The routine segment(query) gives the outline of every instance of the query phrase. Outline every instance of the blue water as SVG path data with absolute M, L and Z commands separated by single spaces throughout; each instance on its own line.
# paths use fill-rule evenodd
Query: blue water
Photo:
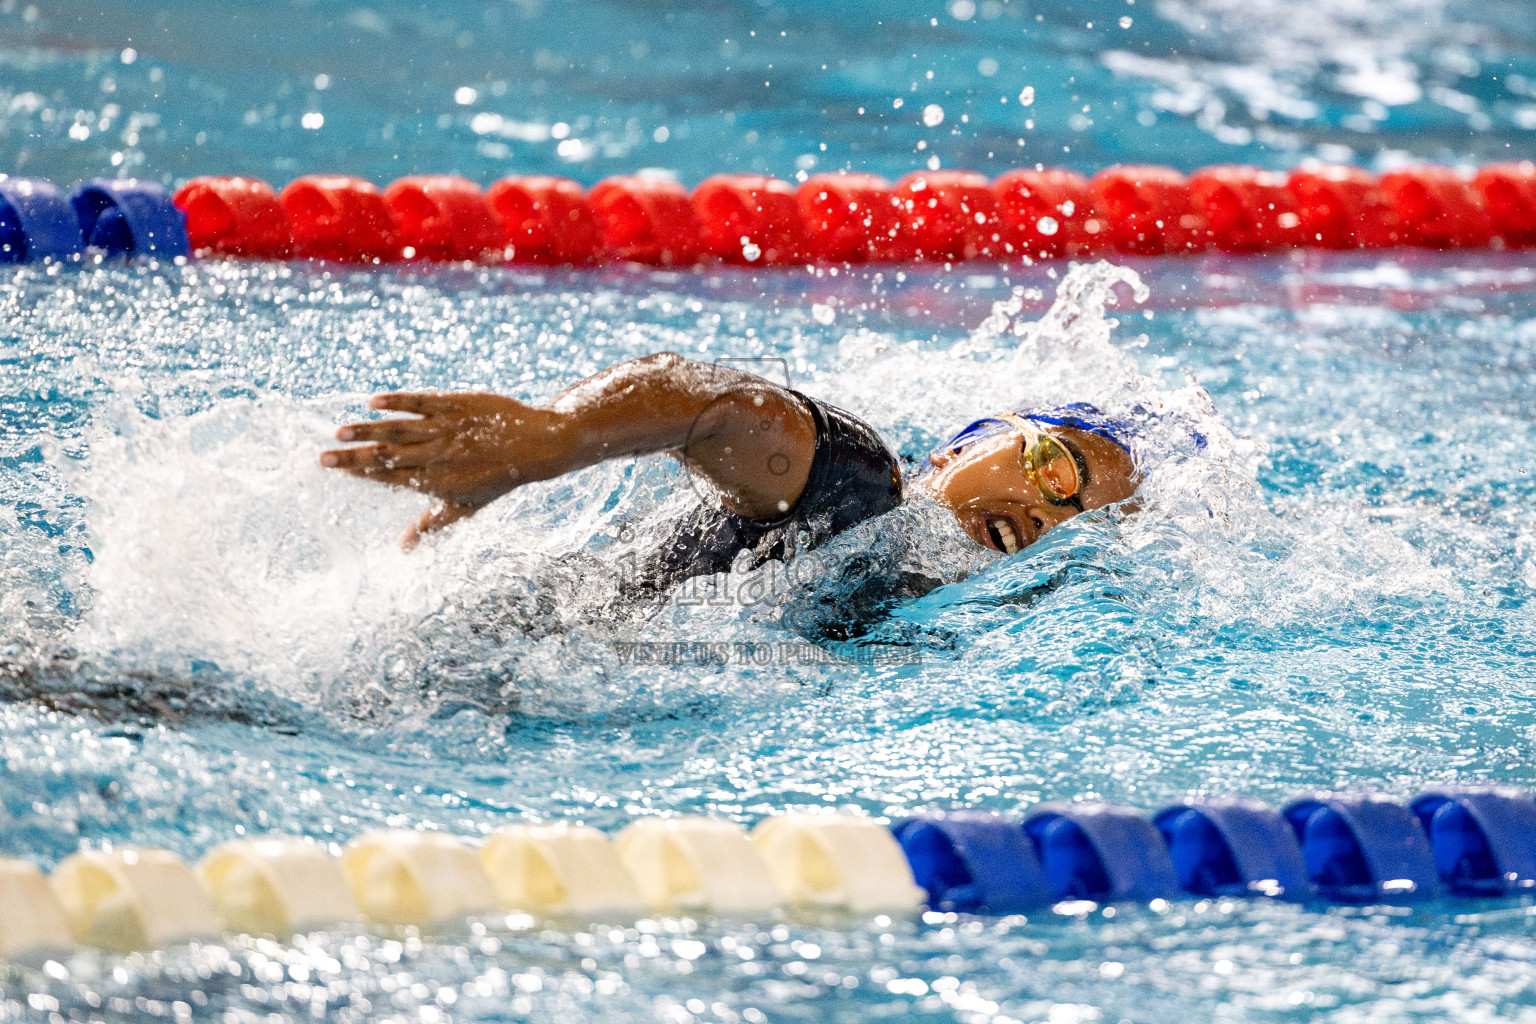
M 571 819 L 615 829 L 639 814 L 701 811 L 742 821 L 809 804 L 892 818 L 925 807 L 976 806 L 1017 814 L 1044 799 L 1102 796 L 1146 808 L 1196 792 L 1240 792 L 1277 802 L 1306 787 L 1361 785 L 1402 797 L 1447 779 L 1534 784 L 1536 277 L 1529 255 L 1400 253 L 1133 261 L 1127 271 L 992 265 L 825 273 L 347 269 L 299 264 L 120 264 L 10 269 L 0 287 L 0 652 L 39 682 L 3 685 L 0 851 L 49 867 L 84 843 L 155 843 L 192 858 L 233 835 L 292 831 L 344 840 L 374 826 L 436 827 L 471 836 L 514 820 Z M 194 173 L 461 173 L 559 171 L 585 181 L 653 165 L 691 182 L 722 168 L 907 170 L 1155 159 L 1174 163 L 1529 159 L 1536 139 L 1536 63 L 1527 4 L 1148 3 L 614 4 L 0 3 L 0 170 L 63 181 L 128 172 L 173 184 Z M 1251 902 L 1188 901 L 1016 918 L 701 920 L 575 928 L 496 918 L 462 934 L 400 940 L 337 932 L 289 946 L 238 939 L 125 958 L 85 952 L 49 969 L 5 967 L 0 1014 L 26 1018 L 748 1021 L 1356 1021 L 1536 1020 L 1536 918 L 1524 902 L 1319 910 Z M 623 564 L 693 498 L 687 479 L 661 460 L 613 465 L 517 493 L 410 556 L 392 542 L 422 503 L 315 467 L 325 435 L 379 388 L 477 386 L 539 399 L 607 363 L 663 349 L 751 364 L 865 416 L 913 460 L 954 426 L 1003 405 L 1080 399 L 1165 406 L 1168 425 L 1144 441 L 1143 509 L 1073 522 L 1019 557 L 991 559 L 920 502 L 882 518 L 791 568 L 730 576 L 650 617 L 612 603 Z M 843 606 L 857 581 L 905 569 L 947 582 L 925 597 L 867 610 L 850 637 Z

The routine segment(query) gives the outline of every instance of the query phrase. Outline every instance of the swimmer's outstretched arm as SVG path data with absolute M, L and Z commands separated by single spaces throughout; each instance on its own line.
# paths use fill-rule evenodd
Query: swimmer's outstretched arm
M 815 422 L 801 401 L 784 389 L 756 375 L 663 352 L 610 367 L 572 386 L 542 408 L 492 393 L 389 393 L 373 397 L 370 408 L 415 415 L 343 425 L 336 434 L 339 441 L 367 443 L 322 452 L 321 465 L 433 496 L 438 502 L 407 530 L 401 543 L 413 548 L 423 534 L 463 518 L 520 485 L 559 476 L 613 458 L 667 452 L 713 483 L 729 510 L 754 518 L 776 519 L 796 503 L 806 483 L 815 449 Z

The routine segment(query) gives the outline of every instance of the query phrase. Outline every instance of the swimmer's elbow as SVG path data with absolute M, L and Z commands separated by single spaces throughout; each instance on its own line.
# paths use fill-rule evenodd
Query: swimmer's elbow
M 662 351 L 637 358 L 629 363 L 634 369 L 645 374 L 671 378 L 693 367 L 702 365 L 677 353 L 669 351 Z
M 706 394 L 712 391 L 710 384 L 720 376 L 720 367 L 695 361 L 672 351 L 663 351 L 644 356 L 619 365 L 610 372 L 627 381 L 630 386 L 638 386 L 643 389 L 696 394 Z
M 720 395 L 747 386 L 762 390 L 781 391 L 776 385 L 762 377 L 729 365 L 701 362 L 671 351 L 663 351 L 644 356 L 623 365 L 637 377 L 659 383 L 663 382 L 684 388 L 693 393 L 714 400 Z

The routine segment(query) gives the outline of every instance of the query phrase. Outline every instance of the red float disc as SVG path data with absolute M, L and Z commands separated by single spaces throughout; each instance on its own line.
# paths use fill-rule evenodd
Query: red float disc
M 303 257 L 366 262 L 375 262 L 397 258 L 399 253 L 394 222 L 378 188 L 366 179 L 335 175 L 314 175 L 298 178 L 282 190 L 278 198 L 292 226 L 295 253 Z
M 704 254 L 703 239 L 700 224 L 687 194 L 679 184 L 669 179 L 644 176 L 625 176 L 605 179 L 590 191 L 589 200 L 603 233 L 605 245 L 619 259 L 660 266 L 688 265 L 698 262 Z
M 506 177 L 492 185 L 487 194 L 488 201 L 501 220 L 503 231 L 502 240 L 510 261 L 564 264 L 587 264 L 594 260 L 601 247 L 601 229 L 581 187 L 572 180 L 554 176 Z
M 292 232 L 286 215 L 272 187 L 259 179 L 204 176 L 187 181 L 173 196 L 173 204 L 185 214 L 190 247 L 195 254 L 213 252 L 257 258 L 283 258 L 292 250 Z
M 899 258 L 897 250 L 900 231 L 896 193 L 888 181 L 875 175 L 838 173 L 812 176 L 797 189 L 797 199 L 805 235 L 807 258 L 832 262 L 859 262 L 893 260 Z
M 1183 175 L 1171 168 L 1151 165 L 1122 165 L 1103 170 L 1091 179 L 1096 211 L 1107 222 L 1109 241 L 1121 252 L 1151 255 L 1197 251 L 1204 248 L 1206 235 L 1203 220 L 1192 206 L 1188 182 Z
M 726 262 L 753 265 L 780 265 L 803 260 L 804 232 L 794 191 L 788 183 L 769 176 L 750 174 L 721 174 L 707 179 L 694 190 L 692 202 L 701 224 L 706 251 Z
M 1536 161 L 1493 163 L 1482 168 L 1474 179 L 1474 184 L 1481 194 L 1495 234 L 1502 238 L 1506 245 L 1522 247 L 1536 245 Z
M 1288 187 L 1295 201 L 1300 223 L 1299 231 L 1304 245 L 1329 249 L 1382 248 L 1398 244 L 1397 214 L 1385 200 L 1375 176 L 1360 168 L 1347 165 L 1326 165 L 1295 170 L 1288 177 Z
M 1435 249 L 1451 249 L 1487 246 L 1492 239 L 1492 227 L 1478 191 L 1469 180 L 1447 166 L 1421 165 L 1382 175 L 1381 186 L 1384 197 L 1399 218 L 1400 243 Z
M 1005 173 L 992 184 L 997 200 L 1005 255 L 1020 253 L 1031 258 L 1050 258 L 1090 254 L 1098 245 L 1103 233 L 1103 222 L 1095 215 L 1092 191 L 1086 178 L 1074 172 L 1057 169 L 1035 170 L 1022 169 Z
M 910 173 L 897 183 L 896 190 L 904 232 L 915 258 L 938 261 L 957 261 L 1001 255 L 1003 250 L 997 201 L 986 178 L 976 172 L 949 170 Z
M 501 246 L 501 227 L 479 187 L 468 179 L 453 175 L 420 175 L 399 179 L 384 189 L 383 196 L 398 228 L 398 240 L 403 258 L 450 261 L 483 260 L 499 257 Z
M 1217 248 L 1231 252 L 1258 251 L 1293 247 L 1302 244 L 1299 217 L 1284 174 L 1243 165 L 1224 165 L 1198 170 L 1189 177 L 1192 206 L 1203 218 L 1210 239 Z

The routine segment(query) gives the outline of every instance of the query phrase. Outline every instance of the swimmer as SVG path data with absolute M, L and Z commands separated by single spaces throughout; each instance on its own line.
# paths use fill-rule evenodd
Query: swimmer
M 611 459 L 665 452 L 711 484 L 720 497 L 718 506 L 702 503 L 687 516 L 669 542 L 652 555 L 641 578 L 658 592 L 691 577 L 729 571 L 742 549 L 751 550 L 753 566 L 792 555 L 798 543 L 810 547 L 902 503 L 904 482 L 898 461 L 870 426 L 842 410 L 744 371 L 663 353 L 615 365 L 573 385 L 541 408 L 492 393 L 389 393 L 373 397 L 370 408 L 411 416 L 344 424 L 335 437 L 350 446 L 323 451 L 321 465 L 428 495 L 436 501 L 401 538 L 408 550 L 425 535 L 473 514 L 513 488 L 563 475 Z M 1085 404 L 1050 409 L 1002 412 L 972 423 L 931 454 L 923 469 L 904 484 L 943 505 L 974 542 L 1003 554 L 1015 554 L 1070 517 L 1131 497 L 1138 481 L 1124 426 Z
M 1124 425 L 1085 405 L 1005 412 L 973 422 L 932 453 L 920 471 L 904 481 L 898 460 L 871 427 L 843 410 L 746 372 L 663 353 L 616 365 L 577 383 L 542 408 L 490 393 L 397 393 L 375 396 L 370 407 L 407 416 L 343 425 L 336 438 L 350 445 L 321 453 L 321 465 L 431 496 L 436 501 L 401 538 L 410 549 L 425 535 L 469 516 L 519 486 L 550 479 L 611 459 L 667 452 L 712 485 L 720 500 L 696 504 L 666 541 L 619 583 L 621 596 L 641 600 L 659 597 L 689 578 L 730 571 L 745 548 L 754 568 L 774 559 L 784 561 L 900 504 L 905 490 L 925 494 L 948 510 L 974 542 L 1003 554 L 1015 554 L 1070 517 L 1131 497 L 1138 482 Z M 300 719 L 288 702 L 216 678 L 182 679 L 111 669 L 62 656 L 33 664 L 0 661 L 0 701 L 29 701 L 58 712 L 150 723 L 205 718 L 296 730 Z M 919 573 L 872 579 L 874 593 L 844 589 L 823 623 L 814 607 L 796 629 L 817 640 L 848 640 L 868 633 L 866 618 L 894 601 L 917 597 L 940 583 Z M 922 636 L 877 632 L 881 643 L 909 645 L 926 642 Z M 474 693 L 476 707 L 508 698 Z

